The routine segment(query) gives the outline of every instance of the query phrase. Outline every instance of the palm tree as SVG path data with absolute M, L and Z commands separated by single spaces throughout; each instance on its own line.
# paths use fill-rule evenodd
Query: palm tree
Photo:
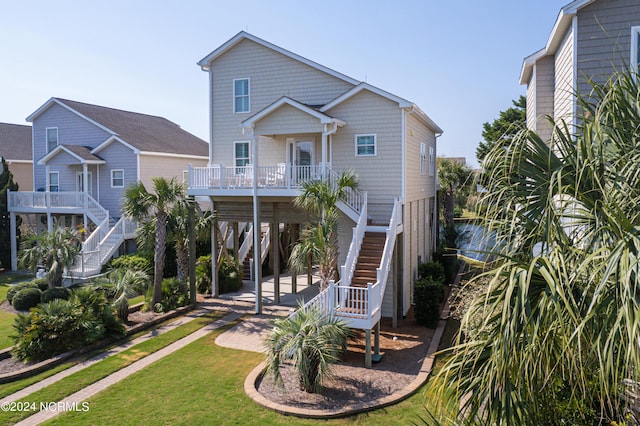
M 149 277 L 145 272 L 136 270 L 124 269 L 114 269 L 108 273 L 107 277 L 95 281 L 95 285 L 101 285 L 108 289 L 113 294 L 112 299 L 112 306 L 116 308 L 118 317 L 126 324 L 129 312 L 129 299 L 145 291 L 149 283 Z
M 487 292 L 474 301 L 462 321 L 462 330 L 480 317 L 480 326 L 470 340 L 460 339 L 441 375 L 466 399 L 461 410 L 468 420 L 491 424 L 596 423 L 609 420 L 624 420 L 623 380 L 640 378 L 640 303 L 640 208 L 640 104 L 637 100 L 640 92 L 636 76 L 621 74 L 602 84 L 594 84 L 589 98 L 578 96 L 582 118 L 575 132 L 562 123 L 556 124 L 551 141 L 544 141 L 533 132 L 523 130 L 514 139 L 497 144 L 484 160 L 487 193 L 482 200 L 485 212 L 484 224 L 495 232 L 499 242 L 501 260 L 485 275 L 489 282 Z
M 308 224 L 302 232 L 300 242 L 295 246 L 290 255 L 289 264 L 292 270 L 297 273 L 302 272 L 310 259 L 319 265 L 320 289 L 324 289 L 329 285 L 329 281 L 337 278 L 338 270 L 338 219 L 337 202 L 351 191 L 357 189 L 357 179 L 352 171 L 341 173 L 335 181 L 324 180 L 304 181 L 301 193 L 292 201 L 296 207 L 302 208 L 314 214 L 321 215 L 322 220 L 315 224 Z
M 316 307 L 310 307 L 306 308 L 301 305 L 294 315 L 288 318 L 275 321 L 273 329 L 265 340 L 267 367 L 267 372 L 274 375 L 276 382 L 282 383 L 281 368 L 284 362 L 291 361 L 298 373 L 300 388 L 306 392 L 315 393 L 321 390 L 323 380 L 330 375 L 330 366 L 338 360 L 341 351 L 350 332 L 349 327 L 334 317 L 326 315 Z
M 35 270 L 40 266 L 44 266 L 47 271 L 48 288 L 50 288 L 62 285 L 64 269 L 73 265 L 82 248 L 78 233 L 74 230 L 64 227 L 58 227 L 49 232 L 38 234 L 31 234 L 21 243 L 20 265 Z
M 174 177 L 169 180 L 163 177 L 152 177 L 153 187 L 153 192 L 148 192 L 143 183 L 139 182 L 128 187 L 125 191 L 123 210 L 124 214 L 140 223 L 155 218 L 154 278 L 154 287 L 151 305 L 155 307 L 162 300 L 162 283 L 167 237 L 167 222 L 169 213 L 173 206 L 186 197 L 184 187 Z

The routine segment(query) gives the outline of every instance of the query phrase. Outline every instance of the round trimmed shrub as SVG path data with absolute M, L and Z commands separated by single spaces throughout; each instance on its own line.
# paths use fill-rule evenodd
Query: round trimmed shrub
M 32 283 L 33 283 L 43 292 L 48 289 L 48 280 L 45 276 L 45 278 L 38 278 L 33 280 Z
M 153 275 L 153 264 L 151 260 L 142 256 L 135 254 L 131 254 L 129 255 L 124 255 L 117 258 L 112 259 L 111 264 L 111 269 L 125 269 L 141 271 L 145 272 L 149 275 Z
M 414 315 L 418 324 L 425 325 L 430 328 L 436 328 L 440 317 L 440 303 L 444 300 L 445 292 L 442 282 L 435 281 L 430 277 L 425 277 L 415 282 L 414 291 L 414 304 L 415 302 Z
M 17 292 L 13 298 L 13 307 L 18 310 L 27 310 L 38 305 L 40 302 L 42 293 L 39 288 L 28 287 L 30 288 L 25 288 Z
M 42 292 L 41 299 L 41 303 L 46 303 L 55 299 L 68 300 L 71 294 L 70 290 L 66 288 L 62 287 L 53 287 L 55 288 L 50 288 Z
M 7 301 L 11 304 L 13 304 L 13 300 L 15 295 L 20 291 L 26 288 L 38 288 L 36 284 L 31 281 L 27 282 L 25 282 L 13 285 L 9 288 L 6 295 Z

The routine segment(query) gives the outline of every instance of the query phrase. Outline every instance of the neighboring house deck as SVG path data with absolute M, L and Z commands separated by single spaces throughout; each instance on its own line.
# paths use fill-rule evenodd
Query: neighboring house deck
M 435 246 L 435 230 L 437 226 L 435 168 L 436 138 L 443 132 L 416 104 L 364 82 L 361 82 L 245 32 L 241 32 L 197 63 L 209 74 L 211 137 L 209 164 L 205 167 L 194 167 L 189 170 L 189 194 L 210 197 L 219 220 L 231 231 L 217 234 L 235 237 L 234 254 L 242 259 L 247 256 L 253 258 L 252 277 L 256 286 L 256 313 L 261 311 L 261 272 L 265 249 L 269 248 L 271 265 L 284 265 L 281 255 L 286 252 L 286 241 L 295 241 L 301 225 L 313 220 L 308 213 L 295 209 L 291 203 L 304 181 L 321 179 L 332 183 L 342 171 L 354 170 L 360 180 L 358 189 L 350 192 L 338 205 L 341 210 L 339 244 L 340 281 L 313 301 L 347 320 L 351 326 L 371 331 L 383 315 L 395 319 L 407 315 L 412 303 L 413 282 L 417 275 L 418 263 L 429 259 Z M 276 302 L 279 297 L 278 266 L 274 271 Z M 238 234 L 247 229 L 244 247 L 238 247 Z M 250 245 L 261 248 L 261 256 L 248 254 Z M 229 243 L 220 240 L 214 249 Z M 252 229 L 269 230 L 258 233 Z
M 527 126 L 538 133 L 545 139 L 550 138 L 552 129 L 547 117 L 551 117 L 557 122 L 563 120 L 570 126 L 577 124 L 578 114 L 575 93 L 588 95 L 591 89 L 589 80 L 601 82 L 607 79 L 616 71 L 624 71 L 628 69 L 637 72 L 640 59 L 640 3 L 626 0 L 576 0 L 561 8 L 545 47 L 524 59 L 519 83 L 527 85 Z
M 141 180 L 148 189 L 152 187 L 152 178 L 156 176 L 173 177 L 183 180 L 190 165 L 201 166 L 207 164 L 209 147 L 206 142 L 183 130 L 176 124 L 164 118 L 58 98 L 51 98 L 26 119 L 33 123 L 32 141 L 33 149 L 33 178 L 35 191 L 10 193 L 8 199 L 12 220 L 16 214 L 35 214 L 41 218 L 35 222 L 40 226 L 45 223 L 48 229 L 60 225 L 73 226 L 87 231 L 82 253 L 76 264 L 69 272 L 73 277 L 86 277 L 97 273 L 105 262 L 115 254 L 125 240 L 133 238 L 135 227 L 121 216 L 121 203 L 126 187 Z M 12 269 L 17 268 L 16 248 L 12 247 Z
M 0 123 L 0 157 L 5 160 L 13 176 L 14 180 L 18 185 L 20 190 L 32 191 L 34 187 L 33 184 L 33 162 L 32 155 L 31 126 L 5 123 Z

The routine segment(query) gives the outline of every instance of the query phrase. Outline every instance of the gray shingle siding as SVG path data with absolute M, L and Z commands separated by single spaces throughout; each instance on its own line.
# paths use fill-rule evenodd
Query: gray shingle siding
M 137 156 L 133 153 L 131 149 L 118 142 L 113 142 L 98 154 L 106 161 L 106 164 L 100 166 L 100 202 L 103 207 L 108 210 L 110 215 L 114 217 L 122 216 L 120 212 L 122 199 L 124 192 L 124 188 L 111 188 L 111 170 L 120 169 L 124 169 L 124 184 L 125 188 L 129 185 L 137 182 Z

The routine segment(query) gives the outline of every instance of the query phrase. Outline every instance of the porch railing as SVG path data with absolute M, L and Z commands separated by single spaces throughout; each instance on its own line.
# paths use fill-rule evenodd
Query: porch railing
M 251 189 L 254 184 L 254 165 L 247 165 L 239 167 L 225 167 L 218 164 L 206 167 L 189 167 L 189 189 Z M 264 166 L 258 166 L 256 183 L 259 188 L 299 188 L 304 181 L 321 178 L 322 167 L 318 165 L 300 166 L 293 166 L 283 163 L 278 165 Z

